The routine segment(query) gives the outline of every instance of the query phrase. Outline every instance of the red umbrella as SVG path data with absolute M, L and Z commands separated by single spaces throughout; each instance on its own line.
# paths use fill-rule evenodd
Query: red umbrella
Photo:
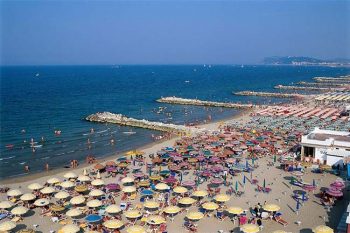
M 343 192 L 337 189 L 332 188 L 328 188 L 330 189 L 327 189 L 326 193 L 331 196 L 335 197 L 339 197 L 343 196 Z

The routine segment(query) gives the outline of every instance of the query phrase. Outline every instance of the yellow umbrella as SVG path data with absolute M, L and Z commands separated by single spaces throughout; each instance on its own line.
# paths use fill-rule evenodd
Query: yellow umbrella
M 70 217 L 74 217 L 81 216 L 83 214 L 81 210 L 76 208 L 72 209 L 70 209 L 70 210 L 66 212 L 66 215 Z
M 102 202 L 99 200 L 95 199 L 95 200 L 88 201 L 86 205 L 89 207 L 94 208 L 102 206 Z
M 162 216 L 156 215 L 152 215 L 148 217 L 147 218 L 147 223 L 153 225 L 158 225 L 166 222 L 166 221 Z
M 25 193 L 27 194 L 24 194 L 19 198 L 23 201 L 30 201 L 36 199 L 36 196 L 34 194 L 30 193 Z
M 280 207 L 278 205 L 274 204 L 265 204 L 263 207 L 264 210 L 271 212 L 280 210 Z
M 136 226 L 132 226 L 126 229 L 126 232 L 129 233 L 146 233 L 146 231 L 142 226 L 134 225 Z
M 84 196 L 81 195 L 73 197 L 70 201 L 70 203 L 74 205 L 78 205 L 84 203 L 85 201 L 85 200 Z
M 243 231 L 245 233 L 256 233 L 260 231 L 258 230 L 260 230 L 258 226 L 254 224 L 246 224 L 242 226 L 241 227 L 241 231 Z
M 14 204 L 12 202 L 8 201 L 1 201 L 0 204 L 0 209 L 6 209 L 11 208 Z
M 95 179 L 97 180 L 94 180 L 90 183 L 94 186 L 101 186 L 105 184 L 105 182 L 104 181 L 100 179 Z
M 129 193 L 136 192 L 136 187 L 132 186 L 127 186 L 123 188 L 122 191 L 126 193 Z
M 45 198 L 42 198 L 37 200 L 34 202 L 34 206 L 35 205 L 40 207 L 45 206 L 49 204 L 49 200 Z
M 36 232 L 32 229 L 23 229 L 17 232 L 18 233 L 34 233 Z
M 88 188 L 86 185 L 79 185 L 75 187 L 74 190 L 80 193 L 85 192 L 89 189 Z
M 76 233 L 80 231 L 80 227 L 76 225 L 72 224 L 68 224 L 64 226 L 57 232 L 60 233 Z
M 75 184 L 73 182 L 69 181 L 65 181 L 61 183 L 60 182 L 60 186 L 64 188 L 70 188 L 75 186 Z
M 134 151 L 129 151 L 125 154 L 128 156 L 129 156 L 143 155 L 145 153 L 143 151 L 133 150 Z
M 135 210 L 128 210 L 130 211 L 126 211 L 124 214 L 125 217 L 130 218 L 132 219 L 141 217 L 143 215 L 139 212 L 141 211 Z
M 203 204 L 202 207 L 207 210 L 215 210 L 219 208 L 219 205 L 213 202 L 207 202 Z
M 55 177 L 51 177 L 53 178 L 49 178 L 47 181 L 48 184 L 55 184 L 60 182 L 60 179 L 59 179 Z
M 41 184 L 37 183 L 33 183 L 27 186 L 29 188 L 27 189 L 34 190 L 38 190 L 43 188 L 43 186 Z
M 121 221 L 119 220 L 115 220 L 116 219 L 112 220 L 109 220 L 104 222 L 103 225 L 108 228 L 111 229 L 117 229 L 123 226 L 125 224 Z
M 165 213 L 170 214 L 175 214 L 181 211 L 181 209 L 177 206 L 169 206 L 165 208 L 164 211 Z
M 319 225 L 321 226 L 317 226 L 317 227 L 312 229 L 313 232 L 316 233 L 334 233 L 334 230 L 333 229 L 329 227 L 324 225 Z
M 76 174 L 73 172 L 66 172 L 68 173 L 64 174 L 64 177 L 68 179 L 73 179 L 78 177 L 77 174 Z
M 54 195 L 55 198 L 60 199 L 65 199 L 69 197 L 71 195 L 67 192 L 65 191 L 61 191 L 57 193 Z
M 142 180 L 144 181 L 140 181 L 138 184 L 138 186 L 142 187 L 146 187 L 150 186 L 150 182 L 146 180 Z
M 79 175 L 77 179 L 79 181 L 83 182 L 87 182 L 91 180 L 89 176 L 83 175 Z
M 162 177 L 158 175 L 153 175 L 149 177 L 149 179 L 154 181 L 155 180 L 161 180 Z
M 186 216 L 189 220 L 199 220 L 203 218 L 204 216 L 204 214 L 200 212 L 194 211 L 189 212 Z
M 109 205 L 108 208 L 107 206 L 105 210 L 107 213 L 114 214 L 118 213 L 122 211 L 118 205 L 112 204 L 114 205 Z
M 13 208 L 11 211 L 11 213 L 14 215 L 22 215 L 26 214 L 29 210 L 28 208 L 21 206 L 20 206 Z
M 190 205 L 196 202 L 196 200 L 192 198 L 188 197 L 183 197 L 185 198 L 181 198 L 179 201 L 180 204 L 186 205 Z
M 163 183 L 159 183 L 154 187 L 158 190 L 162 190 L 160 191 L 167 190 L 170 188 L 167 184 Z
M 11 189 L 13 190 L 9 190 L 7 193 L 7 196 L 13 197 L 22 195 L 22 192 L 20 190 L 16 189 Z
M 203 190 L 198 190 L 194 192 L 193 191 L 192 196 L 199 197 L 204 197 L 208 195 L 208 192 Z
M 105 194 L 102 190 L 96 189 L 91 191 L 90 190 L 89 196 L 93 197 L 97 197 L 105 195 Z
M 65 208 L 63 206 L 55 204 L 55 205 L 50 206 L 50 210 L 55 212 L 59 212 L 65 210 Z
M 56 190 L 52 187 L 46 187 L 40 190 L 40 192 L 44 194 L 50 194 L 55 192 Z
M 121 182 L 124 183 L 133 183 L 134 182 L 134 178 L 130 177 L 126 177 L 122 179 Z
M 230 196 L 229 196 L 225 194 L 219 194 L 217 195 L 216 195 L 214 199 L 218 202 L 226 202 L 230 200 Z
M 182 194 L 188 192 L 188 189 L 184 187 L 180 186 L 175 187 L 173 190 L 176 194 L 177 193 Z
M 154 201 L 147 201 L 142 205 L 146 208 L 152 209 L 156 208 L 159 208 L 159 203 L 158 203 Z
M 227 209 L 228 213 L 233 214 L 234 214 L 238 215 L 243 213 L 244 211 L 242 208 L 238 207 L 231 207 Z
M 16 223 L 15 223 L 11 221 L 5 221 L 7 222 L 2 222 L 0 225 L 0 231 L 8 232 L 9 231 L 14 230 L 12 229 L 16 228 Z

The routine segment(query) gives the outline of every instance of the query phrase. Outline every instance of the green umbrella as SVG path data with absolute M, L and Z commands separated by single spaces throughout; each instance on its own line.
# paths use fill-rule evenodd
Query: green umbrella
M 236 181 L 235 186 L 236 193 L 238 190 L 238 181 Z

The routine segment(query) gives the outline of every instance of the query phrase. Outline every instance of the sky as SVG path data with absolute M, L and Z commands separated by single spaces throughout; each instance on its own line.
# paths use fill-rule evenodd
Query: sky
M 154 1 L 100 1 L 84 0 L 58 1 L 38 0 L 34 1 L 2 0 L 0 4 L 1 12 L 0 37 L 1 42 L 0 65 L 59 65 L 122 64 L 259 64 L 265 56 L 310 56 L 323 59 L 334 58 L 350 58 L 350 1 L 317 0 L 275 0 L 187 1 L 183 0 L 175 1 L 162 0 Z

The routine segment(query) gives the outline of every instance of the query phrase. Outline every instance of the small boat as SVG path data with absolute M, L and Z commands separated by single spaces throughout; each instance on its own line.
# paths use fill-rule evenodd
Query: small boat
M 36 72 L 35 77 L 39 77 L 40 75 L 41 74 L 37 73 Z
M 190 81 L 188 80 L 186 80 L 185 83 L 190 83 Z

